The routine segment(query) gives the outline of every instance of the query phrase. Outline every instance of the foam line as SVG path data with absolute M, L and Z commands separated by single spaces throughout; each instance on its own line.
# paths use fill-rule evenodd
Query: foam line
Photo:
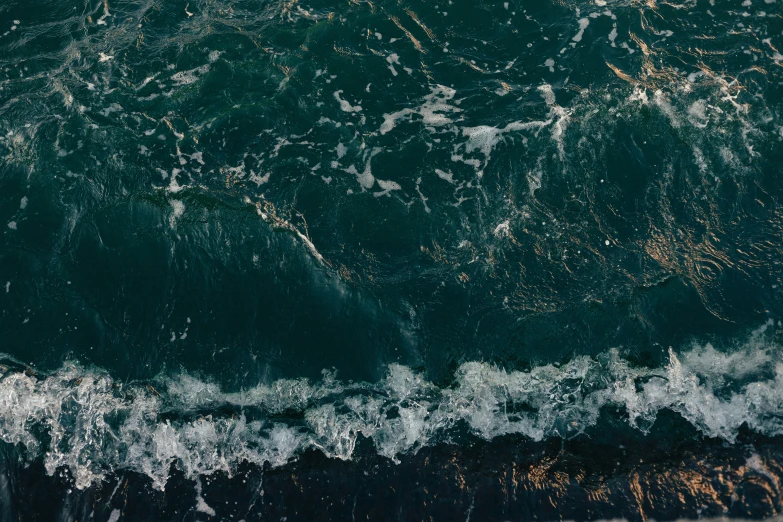
M 733 442 L 742 423 L 763 435 L 783 435 L 783 367 L 778 346 L 764 340 L 762 328 L 731 352 L 719 351 L 709 344 L 695 346 L 678 354 L 670 349 L 668 365 L 658 368 L 635 368 L 614 349 L 594 359 L 582 355 L 561 366 L 545 365 L 526 371 L 509 371 L 481 362 L 464 363 L 455 373 L 453 386 L 440 388 L 406 366 L 391 364 L 384 379 L 377 383 L 343 383 L 327 371 L 318 383 L 300 379 L 278 381 L 238 392 L 223 392 L 219 386 L 186 374 L 159 379 L 152 383 L 120 384 L 105 372 L 70 363 L 44 377 L 6 367 L 0 381 L 0 439 L 25 446 L 29 454 L 42 457 L 49 474 L 64 465 L 71 469 L 77 488 L 85 488 L 113 471 L 131 470 L 148 475 L 159 490 L 164 488 L 173 462 L 190 478 L 217 472 L 232 473 L 242 461 L 280 466 L 307 449 L 317 448 L 332 458 L 351 459 L 359 435 L 372 438 L 378 453 L 392 459 L 443 439 L 458 423 L 467 426 L 475 435 L 488 439 L 507 434 L 521 434 L 535 440 L 576 435 L 597 423 L 601 409 L 608 406 L 624 408 L 629 425 L 647 432 L 662 409 L 674 410 L 705 435 Z

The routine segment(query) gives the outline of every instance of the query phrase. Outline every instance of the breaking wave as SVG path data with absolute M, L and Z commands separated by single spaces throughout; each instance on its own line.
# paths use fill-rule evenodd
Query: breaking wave
M 456 372 L 451 387 L 439 387 L 406 366 L 390 365 L 386 377 L 378 383 L 344 383 L 327 371 L 319 383 L 304 379 L 282 380 L 234 393 L 223 392 L 218 385 L 184 374 L 147 383 L 120 383 L 104 372 L 69 363 L 45 377 L 21 369 L 7 356 L 0 384 L 0 436 L 5 442 L 24 446 L 30 459 L 42 457 L 49 475 L 64 466 L 71 470 L 76 487 L 85 488 L 104 479 L 108 473 L 125 470 L 147 474 L 157 489 L 164 489 L 172 463 L 191 478 L 218 472 L 233 473 L 243 461 L 259 465 L 281 466 L 307 449 L 318 449 L 331 458 L 351 459 L 359 435 L 371 438 L 378 453 L 391 459 L 447 439 L 449 431 L 462 425 L 484 440 L 507 434 L 520 434 L 534 440 L 574 436 L 597 424 L 602 407 L 622 408 L 628 424 L 646 433 L 662 409 L 674 410 L 706 436 L 734 441 L 741 424 L 765 436 L 783 435 L 783 365 L 780 348 L 763 333 L 774 325 L 771 320 L 741 345 L 726 353 L 706 343 L 678 353 L 670 349 L 668 365 L 657 368 L 634 368 L 615 348 L 594 359 L 582 355 L 561 366 L 545 365 L 526 371 L 509 371 L 481 362 L 464 363 Z

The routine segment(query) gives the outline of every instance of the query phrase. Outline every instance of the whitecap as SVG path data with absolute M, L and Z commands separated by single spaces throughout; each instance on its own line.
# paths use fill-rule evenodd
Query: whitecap
M 351 459 L 359 436 L 370 437 L 380 455 L 393 459 L 445 439 L 452 428 L 463 423 L 477 436 L 487 439 L 513 433 L 536 440 L 577 435 L 597 424 L 603 407 L 622 408 L 630 425 L 646 433 L 662 410 L 675 411 L 705 435 L 733 442 L 742 424 L 766 436 L 783 435 L 783 366 L 780 347 L 763 341 L 758 331 L 745 344 L 727 352 L 705 343 L 679 353 L 670 350 L 668 364 L 658 368 L 636 368 L 613 349 L 595 358 L 580 356 L 561 366 L 543 365 L 527 371 L 506 370 L 484 362 L 466 362 L 456 370 L 451 387 L 440 387 L 427 380 L 426 376 L 402 365 L 390 364 L 385 378 L 377 383 L 344 383 L 327 371 L 318 383 L 305 379 L 281 380 L 236 392 L 225 392 L 217 384 L 186 374 L 159 378 L 151 383 L 120 383 L 104 372 L 69 363 L 45 377 L 7 369 L 0 380 L 0 440 L 25 446 L 31 454 L 41 456 L 50 475 L 63 465 L 71 469 L 77 488 L 84 488 L 119 470 L 132 470 L 149 476 L 156 488 L 164 489 L 173 462 L 191 479 L 218 472 L 233 473 L 242 462 L 281 466 L 308 449 L 319 449 L 330 458 Z

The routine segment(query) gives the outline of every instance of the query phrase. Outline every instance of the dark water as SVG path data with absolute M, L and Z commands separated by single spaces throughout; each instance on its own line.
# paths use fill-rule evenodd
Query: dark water
M 769 517 L 783 512 L 783 11 L 779 0 L 432 1 L 212 0 L 1 0 L 0 16 L 0 520 L 497 520 L 630 518 Z

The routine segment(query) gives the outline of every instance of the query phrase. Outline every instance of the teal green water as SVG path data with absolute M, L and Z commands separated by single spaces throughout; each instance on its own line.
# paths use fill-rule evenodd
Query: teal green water
M 78 489 L 93 487 L 116 472 L 137 471 L 163 489 L 172 463 L 189 478 L 234 471 L 244 463 L 284 466 L 310 449 L 351 460 L 359 436 L 371 439 L 378 454 L 393 460 L 450 440 L 456 429 L 488 441 L 510 433 L 535 441 L 577 437 L 604 425 L 603 414 L 643 434 L 672 411 L 684 420 L 682 437 L 716 437 L 734 444 L 742 429 L 766 438 L 782 434 L 780 343 L 783 275 L 783 21 L 777 0 L 655 2 L 608 0 L 553 2 L 379 1 L 29 1 L 5 0 L 0 9 L 0 351 L 5 353 L 0 388 L 0 438 L 50 466 L 68 468 Z M 195 456 L 202 445 L 212 456 Z

